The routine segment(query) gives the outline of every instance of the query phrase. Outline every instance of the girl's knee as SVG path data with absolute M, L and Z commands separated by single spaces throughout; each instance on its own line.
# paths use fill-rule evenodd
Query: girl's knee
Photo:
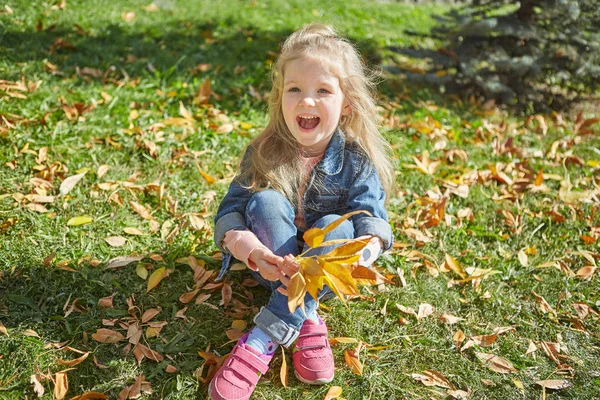
M 278 211 L 293 212 L 293 208 L 290 202 L 279 192 L 273 189 L 266 189 L 253 194 L 250 199 L 247 206 L 247 212 L 271 214 Z

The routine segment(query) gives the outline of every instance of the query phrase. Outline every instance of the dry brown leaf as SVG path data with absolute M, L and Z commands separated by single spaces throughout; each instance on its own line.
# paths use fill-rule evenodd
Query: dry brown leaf
M 98 392 L 87 392 L 80 395 L 74 397 L 69 400 L 89 400 L 96 399 L 101 400 L 108 399 L 108 396 L 102 393 Z
M 67 178 L 61 183 L 60 190 L 61 195 L 65 195 L 69 193 L 80 180 L 85 176 L 86 172 L 85 172 Z
M 423 374 L 419 374 L 413 373 L 412 375 L 413 379 L 421 382 L 427 386 L 436 386 L 453 390 L 455 390 L 455 388 L 440 372 L 432 370 L 424 370 Z
M 535 383 L 547 389 L 558 390 L 566 388 L 571 386 L 571 382 L 567 380 L 542 380 L 540 381 L 536 381 Z
M 96 333 L 92 334 L 92 338 L 97 341 L 103 343 L 115 343 L 125 339 L 125 337 L 120 333 L 116 331 L 104 328 L 99 328 Z
M 79 364 L 84 361 L 88 357 L 90 353 L 86 351 L 81 357 L 71 360 L 65 360 L 57 359 L 57 362 L 62 365 L 69 366 L 71 367 Z
M 152 319 L 158 314 L 159 314 L 162 309 L 161 307 L 156 307 L 158 308 L 154 308 L 146 310 L 143 314 L 141 319 L 142 323 L 146 323 Z
M 30 376 L 30 383 L 32 383 L 34 392 L 36 393 L 38 397 L 42 397 L 43 396 L 45 392 L 45 388 L 44 387 L 41 383 L 42 377 L 40 374 L 35 374 Z
M 93 358 L 94 364 L 99 368 L 103 369 L 107 369 L 109 367 L 99 363 L 97 359 L 95 354 L 94 353 Z
M 588 304 L 581 302 L 576 302 L 572 304 L 573 307 L 576 311 L 580 319 L 583 320 L 589 315 L 591 308 Z
M 576 276 L 577 277 L 583 279 L 590 280 L 593 275 L 597 269 L 597 267 L 593 266 L 584 266 L 577 271 Z
M 560 345 L 559 343 L 540 341 L 539 344 L 540 347 L 548 357 L 549 358 L 557 364 L 561 364 L 561 362 L 559 358 L 560 356 Z
M 113 295 L 105 297 L 99 299 L 98 304 L 97 302 L 98 307 L 107 308 L 113 308 Z
M 231 340 L 235 341 L 236 340 L 240 339 L 244 334 L 242 331 L 235 329 L 230 329 L 225 332 L 227 337 Z
M 101 165 L 98 169 L 96 174 L 98 179 L 102 178 L 106 173 L 109 170 L 110 166 L 106 165 Z
M 25 329 L 27 330 L 23 331 L 23 335 L 30 337 L 35 337 L 40 338 L 39 334 L 34 330 L 32 329 Z
M 194 291 L 185 293 L 183 294 L 179 297 L 179 301 L 185 304 L 186 304 L 193 300 L 196 295 L 200 289 L 195 289 Z
M 280 379 L 283 386 L 287 388 L 288 386 L 288 370 L 285 351 L 283 347 L 281 347 L 282 353 L 282 363 L 280 371 Z
M 119 236 L 111 236 L 104 239 L 110 246 L 115 247 L 120 247 L 126 244 L 126 238 Z
M 330 387 L 324 399 L 322 400 L 332 400 L 336 399 L 341 395 L 343 391 L 342 387 L 338 386 L 334 386 Z
M 460 349 L 463 342 L 465 338 L 465 335 L 463 331 L 461 330 L 459 330 L 454 333 L 452 340 L 455 345 L 457 349 Z
M 532 294 L 534 295 L 538 307 L 542 313 L 551 313 L 555 315 L 556 315 L 556 312 L 544 298 L 536 293 L 536 292 L 532 290 Z
M 167 364 L 165 371 L 168 373 L 175 373 L 177 372 L 177 368 L 171 365 L 172 364 Z
M 195 304 L 200 304 L 204 303 L 207 299 L 211 297 L 211 294 L 205 293 L 201 293 L 196 299 Z
M 9 336 L 9 334 L 6 328 L 0 320 L 0 333 L 2 333 L 6 335 L 7 336 Z
M 62 372 L 57 372 L 55 375 L 55 381 L 54 396 L 55 400 L 61 400 L 65 397 L 68 390 L 68 381 L 66 373 Z
M 222 287 L 221 291 L 222 297 L 222 302 L 225 307 L 227 307 L 232 298 L 232 290 L 231 285 L 230 285 L 226 283 Z
M 140 204 L 134 201 L 130 201 L 130 204 L 134 212 L 138 214 L 144 219 L 150 220 L 154 220 L 150 212 L 147 208 Z
M 528 348 L 525 354 L 523 355 L 528 355 L 534 353 L 536 350 L 537 352 L 537 347 L 530 339 L 529 343 Z
M 417 315 L 417 320 L 421 320 L 431 315 L 434 311 L 434 307 L 429 304 L 425 303 L 419 306 L 419 309 Z
M 475 354 L 478 359 L 487 367 L 491 370 L 496 372 L 503 373 L 508 373 L 517 372 L 513 365 L 507 360 L 501 357 L 488 353 L 476 352 Z
M 139 261 L 143 259 L 145 257 L 139 256 L 119 256 L 108 261 L 106 268 L 109 269 L 117 268 L 125 266 L 133 262 Z
M 451 325 L 459 322 L 464 320 L 464 318 L 458 317 L 448 314 L 443 314 L 439 317 L 440 321 L 441 321 L 447 324 Z
M 123 229 L 125 233 L 130 235 L 145 236 L 146 234 L 138 229 L 134 227 L 127 227 Z
M 146 293 L 147 293 L 157 286 L 163 279 L 169 275 L 170 270 L 165 268 L 166 267 L 163 267 L 156 269 L 148 279 L 147 288 Z

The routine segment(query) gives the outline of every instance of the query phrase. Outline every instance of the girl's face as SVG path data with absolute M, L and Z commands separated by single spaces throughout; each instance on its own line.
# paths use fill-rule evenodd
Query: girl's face
M 314 58 L 304 57 L 290 61 L 285 65 L 283 73 L 284 81 L 282 104 L 282 110 L 286 124 L 292 134 L 299 144 L 303 153 L 307 155 L 318 155 L 323 153 L 338 125 L 341 116 L 350 114 L 350 108 L 340 87 L 339 79 L 323 66 L 322 62 Z

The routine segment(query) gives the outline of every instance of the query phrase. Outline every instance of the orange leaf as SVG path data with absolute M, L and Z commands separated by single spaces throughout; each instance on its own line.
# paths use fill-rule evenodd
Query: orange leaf
M 99 328 L 96 333 L 92 334 L 92 338 L 97 341 L 103 343 L 115 343 L 125 339 L 125 337 L 120 333 L 116 331 L 104 328 Z
M 287 388 L 288 386 L 288 371 L 286 359 L 286 356 L 284 348 L 282 346 L 282 363 L 280 371 L 280 379 L 282 383 L 283 386 Z
M 81 395 L 73 397 L 69 400 L 87 400 L 98 399 L 102 400 L 104 399 L 108 399 L 108 396 L 102 393 L 98 392 L 86 392 Z
M 199 289 L 194 290 L 194 291 L 183 294 L 179 297 L 179 301 L 185 304 L 186 304 L 193 300 L 197 293 L 198 293 Z
M 350 368 L 352 372 L 362 377 L 363 370 L 363 366 L 359 359 L 359 354 L 361 346 L 360 342 L 356 349 L 345 349 L 344 356 L 347 364 Z
M 339 218 L 323 228 L 313 228 L 309 229 L 304 233 L 303 238 L 305 242 L 308 246 L 313 248 L 318 246 L 323 242 L 325 235 L 334 229 L 350 217 L 361 213 L 365 213 L 370 216 L 373 215 L 367 211 L 361 210 L 357 210 L 343 215 Z
M 227 284 L 224 284 L 221 290 L 222 296 L 222 301 L 225 307 L 228 305 L 232 298 L 232 290 L 231 285 Z
M 287 288 L 288 296 L 288 306 L 291 313 L 294 313 L 296 309 L 300 306 L 304 309 L 304 296 L 306 292 L 306 282 L 304 277 L 299 271 L 291 277 L 290 282 Z
M 62 365 L 69 366 L 74 366 L 79 364 L 84 361 L 88 357 L 90 353 L 88 352 L 84 353 L 81 357 L 71 360 L 65 360 L 57 359 L 57 362 Z
M 149 321 L 154 318 L 157 314 L 159 314 L 162 309 L 161 307 L 156 307 L 158 308 L 154 308 L 146 310 L 143 314 L 141 319 L 142 323 L 145 323 Z
M 54 398 L 57 400 L 61 400 L 65 397 L 68 390 L 68 381 L 66 373 L 62 372 L 55 373 L 55 379 Z

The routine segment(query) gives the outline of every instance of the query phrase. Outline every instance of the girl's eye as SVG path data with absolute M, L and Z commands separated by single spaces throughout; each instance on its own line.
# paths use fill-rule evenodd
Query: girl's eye
M 300 89 L 296 87 L 293 87 L 289 89 L 289 92 L 300 92 Z
M 325 94 L 329 94 L 330 92 L 329 90 L 322 88 L 323 89 L 319 89 L 319 93 Z

